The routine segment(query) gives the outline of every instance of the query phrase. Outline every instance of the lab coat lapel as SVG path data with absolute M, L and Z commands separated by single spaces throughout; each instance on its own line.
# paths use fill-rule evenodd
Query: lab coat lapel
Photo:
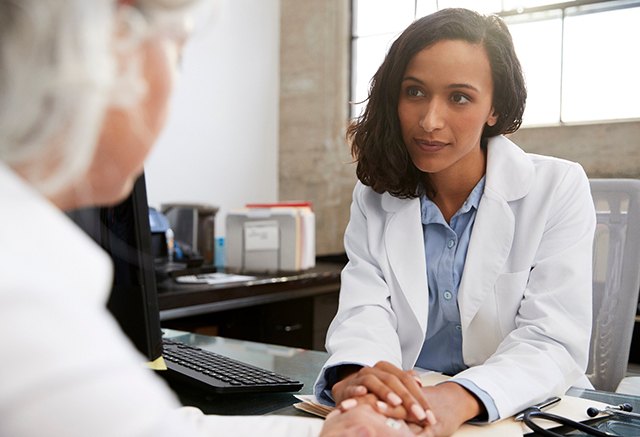
M 526 196 L 533 180 L 534 168 L 529 156 L 504 136 L 490 138 L 488 143 L 485 191 L 478 208 L 458 295 L 463 333 L 468 327 L 489 292 L 493 291 L 494 285 L 510 253 L 515 230 L 515 218 L 509 203 Z
M 488 196 L 486 190 L 477 212 L 473 231 L 469 245 L 468 253 L 458 294 L 458 298 L 462 328 L 466 329 L 485 299 L 488 292 L 492 291 L 497 277 L 509 254 L 514 234 L 514 216 L 505 201 Z
M 428 312 L 428 293 L 422 224 L 420 217 L 420 202 L 418 197 L 410 200 L 394 198 L 385 192 L 383 200 L 383 207 L 389 213 L 386 225 L 385 236 L 385 244 L 390 268 L 413 312 L 422 332 L 425 332 Z

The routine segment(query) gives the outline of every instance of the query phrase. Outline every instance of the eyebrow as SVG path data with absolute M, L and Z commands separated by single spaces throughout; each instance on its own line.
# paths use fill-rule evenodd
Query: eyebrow
M 451 89 L 456 89 L 461 88 L 473 90 L 477 92 L 480 92 L 478 88 L 470 84 L 466 83 L 454 83 L 447 85 L 446 88 Z M 418 83 L 424 85 L 424 82 L 419 79 L 412 76 L 407 76 L 402 79 L 402 82 L 409 81 L 417 82 Z

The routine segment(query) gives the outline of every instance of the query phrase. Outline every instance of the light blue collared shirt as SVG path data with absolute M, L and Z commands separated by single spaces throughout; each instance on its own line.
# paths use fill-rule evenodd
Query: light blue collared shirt
M 467 368 L 462 357 L 462 339 L 460 314 L 457 302 L 458 291 L 478 207 L 484 191 L 485 181 L 484 176 L 476 185 L 462 206 L 447 223 L 437 205 L 424 195 L 420 198 L 429 293 L 429 314 L 426 335 L 416 366 L 450 375 L 454 375 Z M 498 413 L 493 398 L 470 381 L 463 378 L 455 381 L 477 396 L 483 403 L 487 411 L 489 422 L 498 419 Z

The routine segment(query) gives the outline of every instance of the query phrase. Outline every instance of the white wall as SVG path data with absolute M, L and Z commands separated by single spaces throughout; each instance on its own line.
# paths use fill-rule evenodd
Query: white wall
M 249 202 L 271 202 L 277 200 L 278 184 L 278 137 L 280 0 L 218 0 L 218 9 L 216 21 L 193 38 L 185 48 L 181 71 L 171 105 L 168 123 L 145 166 L 149 204 L 155 207 L 168 202 L 202 202 L 220 207 L 216 225 L 216 235 L 224 235 L 224 212 Z

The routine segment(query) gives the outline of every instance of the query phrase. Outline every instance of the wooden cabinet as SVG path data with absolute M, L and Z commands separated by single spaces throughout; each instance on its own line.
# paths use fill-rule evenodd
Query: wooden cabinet
M 248 284 L 236 284 L 224 286 L 182 285 L 171 282 L 160 284 L 159 303 L 162 327 L 210 335 L 323 351 L 327 329 L 337 310 L 340 283 L 339 276 L 342 265 L 327 264 L 319 266 L 310 271 L 266 277 Z
M 163 321 L 162 327 L 210 335 L 214 335 L 236 339 L 253 341 L 314 350 L 324 350 L 324 344 L 327 328 L 337 310 L 338 292 L 325 295 L 289 300 L 186 317 Z

